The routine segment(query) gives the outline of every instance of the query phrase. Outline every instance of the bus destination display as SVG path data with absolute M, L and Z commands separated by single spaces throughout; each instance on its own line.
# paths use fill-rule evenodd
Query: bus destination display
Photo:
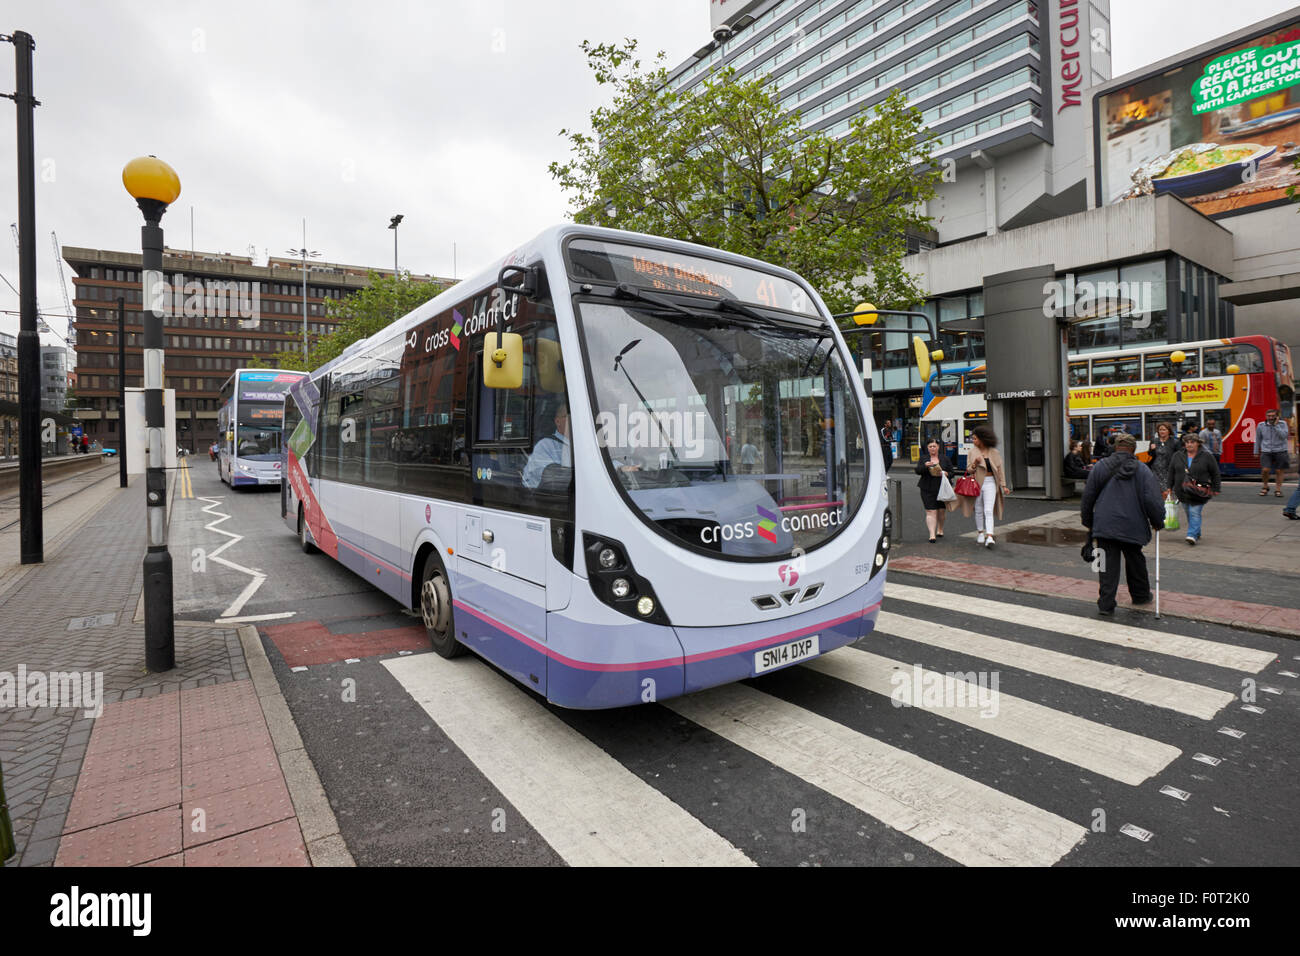
M 624 283 L 646 290 L 694 295 L 715 299 L 731 299 L 750 304 L 812 316 L 818 315 L 815 305 L 800 285 L 778 276 L 697 256 L 680 255 L 655 249 L 585 239 L 572 241 L 567 248 L 572 274 L 576 280 Z

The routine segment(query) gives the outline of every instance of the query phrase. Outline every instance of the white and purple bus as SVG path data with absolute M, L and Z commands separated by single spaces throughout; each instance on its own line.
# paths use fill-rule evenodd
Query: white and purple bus
M 570 708 L 603 708 L 663 699 L 772 671 L 854 642 L 872 630 L 882 599 L 890 529 L 879 440 L 864 414 L 867 399 L 841 334 L 817 294 L 795 274 L 761 262 L 693 245 L 607 229 L 565 224 L 552 229 L 348 350 L 291 387 L 285 402 L 283 517 L 307 551 L 321 549 L 423 617 L 433 649 L 447 658 L 472 649 L 551 701 Z
M 237 369 L 222 386 L 218 414 L 218 467 L 220 479 L 233 488 L 252 486 L 280 485 L 283 473 L 282 427 L 285 393 L 292 384 L 304 378 L 307 373 L 272 369 Z

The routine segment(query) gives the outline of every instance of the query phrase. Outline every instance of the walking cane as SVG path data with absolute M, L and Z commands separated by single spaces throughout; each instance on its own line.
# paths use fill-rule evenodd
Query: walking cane
M 1156 559 L 1155 582 L 1155 591 L 1156 595 L 1155 604 L 1155 616 L 1156 620 L 1160 620 L 1160 549 L 1159 542 L 1161 529 L 1156 529 Z

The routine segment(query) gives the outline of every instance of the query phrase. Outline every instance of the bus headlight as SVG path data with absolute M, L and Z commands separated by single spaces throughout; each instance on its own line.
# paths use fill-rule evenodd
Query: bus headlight
M 588 580 L 593 592 L 601 602 L 630 617 L 658 624 L 671 624 L 659 604 L 651 582 L 637 574 L 621 542 L 584 531 L 582 541 Z
M 891 544 L 893 522 L 891 510 L 885 507 L 882 517 L 882 529 L 877 544 L 871 570 L 869 577 L 873 577 L 878 573 L 883 570 L 886 565 Z

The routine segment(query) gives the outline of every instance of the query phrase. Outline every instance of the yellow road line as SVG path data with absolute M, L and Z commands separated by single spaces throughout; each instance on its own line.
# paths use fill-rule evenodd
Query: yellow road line
M 194 498 L 192 483 L 187 460 L 182 459 L 180 463 L 180 479 L 181 485 L 180 489 L 182 498 Z

